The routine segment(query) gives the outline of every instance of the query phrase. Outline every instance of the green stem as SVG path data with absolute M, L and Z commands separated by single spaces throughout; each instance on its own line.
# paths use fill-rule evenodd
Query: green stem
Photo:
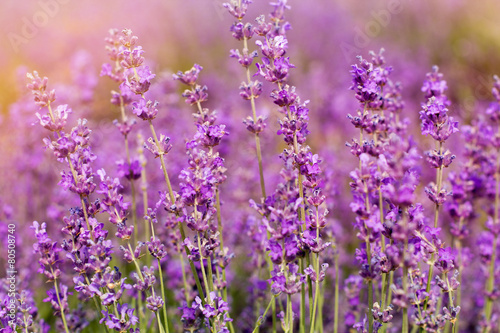
M 167 302 L 164 285 L 162 270 L 160 259 L 157 259 L 158 265 L 159 274 L 161 289 L 162 297 L 164 302 L 162 308 L 163 308 L 164 326 L 165 324 L 166 333 L 169 333 L 169 323 L 168 319 L 166 306 Z
M 54 284 L 56 295 L 60 309 L 61 316 L 63 323 L 64 328 L 66 333 L 69 333 L 69 331 L 66 320 L 64 312 L 64 308 L 63 308 L 59 293 L 59 289 L 58 287 L 57 280 L 54 280 Z M 52 269 L 51 267 L 52 275 L 54 275 L 54 273 Z
M 334 259 L 335 261 L 335 286 L 334 307 L 334 333 L 338 333 L 339 319 L 339 290 L 340 282 L 339 269 L 339 265 L 338 260 L 339 262 L 338 254 L 336 254 Z
M 318 303 L 318 308 L 319 308 L 317 321 L 316 322 L 316 327 L 318 331 L 319 329 L 319 333 L 324 333 L 324 328 L 323 313 L 324 297 L 324 293 L 323 293 L 320 291 Z M 320 288 L 321 290 L 321 286 L 320 284 Z
M 273 295 L 263 315 L 258 319 L 255 327 L 252 333 L 254 333 L 258 332 L 259 328 L 266 316 L 267 312 L 268 312 L 270 307 L 275 306 L 275 295 Z
M 300 309 L 300 313 L 299 332 L 301 333 L 305 333 L 305 298 L 306 300 L 305 291 L 305 286 L 306 285 L 302 284 L 301 289 Z M 299 259 L 299 271 L 303 272 L 304 270 L 304 258 Z
M 404 293 L 404 295 L 408 295 L 408 268 L 404 258 L 403 263 L 403 272 L 402 281 Z M 408 332 L 409 330 L 408 311 L 408 305 L 403 308 L 403 316 L 402 331 L 404 332 Z M 404 229 L 408 228 L 407 227 L 407 224 L 406 209 L 404 209 L 402 213 L 402 224 Z M 408 245 L 408 237 L 405 237 L 404 242 L 403 258 L 407 257 Z
M 202 299 L 202 303 L 205 304 L 205 296 L 203 293 L 202 285 L 195 267 L 193 262 L 192 260 L 188 258 L 188 259 L 192 273 L 195 279 L 196 285 Z M 180 221 L 178 224 L 181 234 L 181 239 L 184 241 L 186 237 L 185 234 L 182 223 Z M 187 254 L 190 254 L 190 250 L 185 245 L 184 248 Z M 182 260 L 181 258 L 181 262 L 182 264 Z
M 392 298 L 392 288 L 389 287 L 393 284 L 394 275 L 394 271 L 391 271 L 389 274 L 389 279 L 388 286 L 390 286 L 386 289 L 388 289 L 387 303 L 391 302 Z
M 320 274 L 319 261 L 320 263 L 319 257 L 319 253 L 316 254 L 315 271 L 316 275 L 315 288 L 315 293 L 312 313 L 312 317 L 310 325 L 310 333 L 313 333 L 315 329 L 316 314 L 319 295 L 320 290 L 320 286 L 319 282 Z M 316 242 L 319 243 L 319 224 L 316 229 Z M 318 207 L 316 207 L 316 221 L 319 222 L 319 214 Z
M 208 300 L 208 304 L 210 304 L 212 303 L 210 293 L 210 286 L 208 282 L 207 276 L 205 272 L 205 270 L 203 258 L 201 250 L 201 245 L 200 236 L 199 232 L 197 232 L 197 236 L 198 248 L 200 256 L 200 265 L 202 273 L 202 275 L 205 287 L 206 295 L 206 299 Z
M 164 152 L 160 150 L 161 148 L 160 144 L 153 125 L 151 120 L 149 120 L 150 129 L 156 146 L 159 151 L 159 155 L 161 164 L 161 166 L 164 176 L 164 178 L 168 188 L 170 199 L 172 204 L 175 204 L 175 198 L 169 178 L 164 159 Z
M 184 292 L 187 305 L 190 306 L 189 291 L 185 269 L 185 264 L 184 259 L 182 253 L 180 253 L 180 249 L 179 249 L 181 265 L 182 275 L 183 284 L 184 288 Z
M 139 145 L 138 152 L 142 168 L 141 173 L 141 188 L 143 200 L 143 215 L 146 215 L 148 211 L 148 203 L 147 184 L 146 159 L 144 155 L 144 149 L 141 142 L 141 145 Z M 150 240 L 150 232 L 147 224 L 147 220 L 144 218 L 144 224 L 145 236 L 146 240 Z M 138 134 L 138 141 L 143 142 L 142 135 Z
M 435 252 L 431 256 L 431 264 L 429 267 L 427 283 L 426 288 L 426 292 L 429 293 L 430 291 L 433 274 L 434 261 L 435 257 Z M 436 195 L 440 194 L 442 184 L 443 172 L 442 166 L 436 170 Z M 440 204 L 435 204 L 434 224 L 434 228 L 437 228 L 438 224 Z M 441 154 L 443 147 L 443 143 L 439 141 L 438 146 L 438 154 Z M 428 309 L 427 308 L 428 298 L 427 296 L 424 306 L 424 310 Z
M 461 240 L 459 239 L 458 238 L 456 247 L 458 251 L 458 268 L 459 274 L 458 279 L 459 285 L 457 289 L 457 306 L 461 306 L 461 295 L 462 275 L 462 269 L 463 265 L 462 260 L 462 249 Z M 456 322 L 454 326 L 454 332 L 459 332 L 459 325 L 460 313 L 458 313 L 456 318 Z
M 500 151 L 497 151 L 496 167 L 495 174 L 495 191 L 494 214 L 494 225 L 500 223 L 499 218 L 500 192 L 499 186 L 500 180 Z M 489 276 L 486 285 L 486 289 L 487 293 L 491 293 L 493 291 L 495 284 L 495 268 L 497 252 L 496 247 L 497 249 L 498 236 L 495 236 L 493 241 L 492 254 L 490 261 Z M 485 318 L 486 322 L 489 322 L 493 311 L 493 300 L 487 296 L 486 299 L 486 304 L 484 309 L 485 313 Z M 486 333 L 486 328 L 482 331 Z M 499 130 L 500 133 L 500 127 Z
M 309 318 L 312 318 L 313 306 L 312 306 L 314 302 L 313 299 L 313 292 L 312 281 L 309 275 L 307 277 L 308 288 L 309 308 Z M 309 252 L 308 251 L 306 255 L 306 260 L 307 266 L 308 268 L 311 264 L 311 253 Z
M 143 305 L 143 295 L 142 291 L 139 291 L 137 294 L 137 310 L 139 317 L 139 325 L 141 329 L 141 331 L 146 331 L 147 325 L 146 314 L 145 316 Z
M 215 191 L 216 199 L 216 203 L 217 219 L 219 235 L 220 247 L 221 253 L 224 253 L 223 231 L 223 227 L 221 215 L 220 192 L 218 187 L 217 186 Z M 222 278 L 224 283 L 223 284 L 222 297 L 225 302 L 229 301 L 228 300 L 227 291 L 227 286 L 226 271 L 225 267 L 222 267 Z M 231 333 L 235 333 L 234 328 L 233 322 L 229 322 L 229 328 Z

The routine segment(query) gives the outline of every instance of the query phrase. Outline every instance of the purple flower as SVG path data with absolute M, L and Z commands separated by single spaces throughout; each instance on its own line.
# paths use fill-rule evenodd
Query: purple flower
M 223 5 L 229 12 L 232 15 L 239 20 L 241 20 L 245 15 L 248 8 L 248 5 L 252 3 L 252 0 L 244 0 L 240 1 L 236 0 L 230 0 L 230 2 L 223 3 Z
M 144 120 L 150 120 L 155 119 L 158 112 L 157 107 L 159 103 L 156 100 L 154 103 L 150 100 L 146 101 L 143 97 L 139 101 L 133 102 L 132 105 L 133 109 L 133 113 L 137 115 L 140 118 Z
M 49 105 L 56 100 L 55 94 L 55 90 L 49 91 L 51 92 L 46 92 L 48 80 L 47 76 L 41 79 L 36 71 L 32 73 L 27 73 L 27 77 L 31 82 L 27 84 L 27 88 L 31 91 L 34 97 L 35 104 L 41 107 L 45 107 Z
M 234 49 L 230 50 L 230 57 L 237 59 L 240 64 L 241 65 L 246 68 L 248 68 L 253 62 L 253 58 L 257 57 L 258 55 L 256 51 L 249 53 L 248 54 L 248 50 L 244 49 L 243 48 L 242 55 L 239 50 L 232 50 Z
M 256 122 L 254 121 L 252 117 L 247 117 L 247 118 L 243 120 L 243 122 L 246 126 L 247 130 L 251 132 L 251 133 L 258 134 L 262 132 L 266 127 L 267 125 L 265 121 L 265 117 L 259 116 Z
M 439 73 L 439 69 L 437 65 L 432 67 L 432 72 L 427 73 L 426 78 L 421 89 L 421 91 L 425 93 L 425 98 L 430 99 L 434 97 L 442 104 L 447 107 L 450 103 L 445 94 L 443 93 L 448 89 L 447 84 L 445 80 L 443 80 L 443 74 Z
M 242 22 L 238 22 L 236 23 L 235 23 L 231 26 L 230 31 L 234 34 L 232 34 L 235 39 L 239 40 L 248 39 L 246 40 L 251 39 L 254 33 L 253 26 L 249 23 L 243 24 Z M 244 67 L 248 67 L 248 64 L 247 66 Z
M 209 126 L 197 124 L 198 133 L 194 137 L 195 140 L 199 140 L 202 145 L 207 148 L 218 146 L 224 136 L 229 134 L 225 129 L 225 125 L 209 125 Z
M 146 300 L 146 307 L 150 310 L 154 312 L 157 312 L 163 305 L 163 299 L 159 296 L 149 296 Z
M 141 55 L 143 55 L 145 51 L 143 50 L 141 46 L 138 46 L 131 50 L 129 49 L 123 49 L 121 54 L 123 59 L 120 63 L 120 65 L 124 68 L 128 69 L 132 68 L 136 68 L 142 65 L 144 61 L 144 57 Z
M 247 83 L 243 82 L 240 86 L 240 95 L 243 99 L 248 100 L 250 100 L 253 96 L 253 98 L 257 98 L 261 95 L 262 91 L 262 84 L 260 81 L 256 80 L 254 81 L 250 81 L 250 83 Z
M 148 91 L 151 84 L 151 80 L 157 76 L 151 72 L 148 66 L 141 66 L 136 69 L 136 74 L 130 74 L 127 78 L 126 82 L 131 91 L 136 94 L 141 95 Z
M 187 85 L 192 86 L 196 83 L 199 74 L 203 68 L 203 67 L 197 64 L 193 64 L 195 65 L 189 70 L 185 72 L 178 71 L 178 73 L 177 74 L 173 74 L 173 78 L 182 82 Z
M 118 177 L 123 178 L 123 177 L 129 180 L 135 180 L 140 178 L 142 169 L 141 165 L 139 160 L 133 160 L 129 165 L 126 161 L 121 161 L 117 162 L 118 172 Z
M 36 115 L 39 120 L 41 125 L 45 128 L 49 130 L 54 132 L 58 132 L 63 130 L 66 124 L 68 115 L 73 111 L 66 105 L 59 105 L 53 112 L 53 118 L 50 114 L 40 115 L 37 111 Z
M 181 95 L 186 98 L 185 101 L 188 104 L 192 105 L 205 102 L 208 100 L 208 95 L 207 90 L 209 89 L 205 86 L 195 85 L 192 90 L 185 90 L 185 92 Z
M 111 329 L 115 329 L 116 331 L 123 332 L 127 331 L 138 322 L 138 317 L 133 314 L 135 308 L 129 308 L 127 303 L 122 304 L 118 303 L 116 304 L 118 315 L 117 317 L 114 313 L 110 313 L 106 310 L 102 310 L 103 317 L 100 321 L 100 323 L 105 323 L 107 327 Z
M 295 68 L 295 66 L 289 62 L 289 57 L 280 57 L 275 59 L 271 62 L 267 57 L 262 59 L 263 64 L 256 63 L 258 70 L 258 74 L 264 77 L 267 81 L 275 83 L 285 81 L 288 75 L 288 73 L 291 68 Z
M 447 273 L 452 270 L 455 266 L 454 267 L 455 254 L 453 249 L 449 247 L 445 248 L 440 248 L 438 251 L 438 259 L 435 265 L 438 269 L 439 268 L 442 273 Z
M 148 138 L 148 143 L 145 143 L 144 147 L 149 151 L 155 156 L 155 158 L 159 157 L 161 155 L 165 155 L 171 150 L 172 146 L 172 144 L 170 144 L 170 137 L 163 135 L 165 134 L 160 134 L 160 137 L 158 141 L 158 146 L 156 143 L 153 139 L 152 137 Z

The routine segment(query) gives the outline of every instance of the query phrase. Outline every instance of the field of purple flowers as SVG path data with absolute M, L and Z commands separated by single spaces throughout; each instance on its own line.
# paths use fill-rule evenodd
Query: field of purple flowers
M 7 0 L 3 7 L 13 15 L 0 14 L 8 50 L 0 54 L 0 70 L 13 74 L 0 81 L 0 219 L 0 333 L 93 332 L 227 333 L 448 332 L 500 332 L 500 97 L 499 60 L 491 55 L 500 42 L 491 36 L 500 29 L 489 16 L 500 8 L 498 4 L 468 6 L 465 1 L 382 0 L 367 4 L 323 0 L 307 1 L 288 0 L 152 1 L 141 11 L 137 3 L 110 1 L 105 12 L 114 17 L 104 20 L 97 0 L 76 6 L 69 0 L 42 0 L 32 4 Z M 91 16 L 96 24 L 80 24 Z M 20 19 L 14 14 L 33 10 Z M 482 18 L 482 30 L 474 24 Z

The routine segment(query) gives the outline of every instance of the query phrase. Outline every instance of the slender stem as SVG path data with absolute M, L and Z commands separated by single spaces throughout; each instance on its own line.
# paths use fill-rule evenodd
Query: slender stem
M 69 333 L 69 331 L 66 320 L 64 312 L 64 308 L 63 308 L 59 293 L 58 284 L 57 285 L 57 280 L 54 280 L 54 284 L 56 295 L 58 302 L 60 310 L 61 316 L 63 323 L 64 328 L 66 333 Z M 52 275 L 54 275 L 53 272 L 52 268 L 51 267 Z
M 147 326 L 146 313 L 145 315 L 143 304 L 143 292 L 141 291 L 139 291 L 137 295 L 137 311 L 139 315 L 139 325 L 141 330 L 146 330 Z
M 133 250 L 131 246 L 130 241 L 127 242 L 128 248 L 132 256 L 132 261 L 134 264 L 138 275 L 141 281 L 144 282 L 145 280 L 136 257 L 135 256 Z M 156 312 L 157 319 L 160 333 L 164 332 L 158 312 Z M 154 298 L 155 294 L 153 287 L 151 285 L 151 293 Z M 159 266 L 160 275 L 161 281 L 162 279 L 161 266 Z M 139 295 L 139 302 L 142 303 L 141 295 Z M 168 322 L 166 322 L 167 330 L 168 332 Z M 164 302 L 166 301 L 165 297 L 164 299 L 163 298 Z M 142 308 L 142 306 L 139 307 Z
M 23 313 L 23 320 L 25 328 L 25 333 L 29 333 L 28 328 L 28 327 L 32 325 L 30 325 L 28 326 L 27 318 L 26 317 L 26 312 L 28 311 L 24 312 Z
M 274 295 L 271 301 L 272 305 L 272 332 L 275 333 L 277 332 L 277 324 L 276 307 L 276 299 Z
M 368 281 L 368 314 L 367 312 L 369 327 L 369 332 L 373 332 L 373 317 L 372 313 L 373 303 L 373 282 L 371 278 Z M 366 243 L 367 263 L 369 268 L 371 271 L 371 245 L 370 240 L 368 235 L 366 238 Z M 367 184 L 365 183 L 366 194 L 365 203 L 368 212 L 370 208 L 368 192 L 367 188 Z M 369 230 L 365 223 L 365 227 L 367 231 Z
M 408 268 L 404 258 L 403 263 L 403 268 L 402 266 L 403 271 L 402 280 L 404 295 L 408 295 Z M 403 309 L 403 315 L 402 332 L 408 332 L 409 328 L 408 315 L 408 305 L 406 305 Z M 404 241 L 404 245 L 403 258 L 407 257 L 408 245 L 408 237 L 405 237 Z M 406 228 L 407 221 L 406 218 L 406 210 L 403 211 L 402 222 L 403 228 L 407 229 Z
M 494 214 L 494 224 L 496 225 L 500 223 L 499 218 L 500 192 L 499 186 L 500 184 L 500 151 L 497 151 L 496 167 L 495 174 L 495 191 Z M 486 290 L 488 294 L 491 294 L 495 286 L 495 269 L 497 252 L 497 248 L 498 236 L 495 236 L 493 241 L 492 248 L 492 255 L 490 260 L 489 275 L 486 285 Z M 484 310 L 486 322 L 489 322 L 493 311 L 493 301 L 490 296 L 486 295 L 486 302 Z M 486 333 L 486 328 L 482 331 Z
M 287 294 L 286 314 L 285 315 L 285 325 L 284 329 L 286 333 L 289 333 L 293 331 L 293 321 L 291 295 Z M 287 285 L 289 282 L 289 273 L 285 258 L 285 241 L 286 240 L 282 239 L 282 258 L 281 269 L 285 276 L 285 281 Z
M 213 271 L 211 259 L 210 257 L 207 257 L 207 261 L 208 275 L 209 286 L 211 291 L 215 291 L 215 289 L 213 283 Z
M 134 242 L 138 241 L 138 237 L 137 214 L 137 208 L 135 194 L 135 188 L 134 181 L 131 177 L 130 181 L 131 187 L 131 195 L 132 203 L 131 207 L 132 211 L 132 217 L 134 228 Z M 126 161 L 128 166 L 130 166 L 131 159 L 130 156 L 129 142 L 128 135 L 125 133 L 124 138 L 126 154 Z M 124 124 L 127 120 L 127 118 L 124 105 L 123 98 L 120 93 L 120 110 L 122 121 Z
M 320 278 L 319 259 L 319 253 L 316 253 L 315 274 L 316 272 L 315 289 L 315 293 L 312 314 L 312 318 L 310 324 L 310 333 L 313 333 L 315 329 L 315 324 L 317 307 L 320 289 L 319 278 Z M 318 207 L 316 207 L 316 220 L 318 224 L 316 228 L 316 242 L 319 243 L 319 214 Z
M 162 325 L 161 324 L 160 315 L 157 311 L 156 313 L 156 316 L 157 320 L 160 333 L 164 333 L 165 331 Z M 168 331 L 168 326 L 167 324 L 165 325 L 167 328 L 167 333 Z
M 313 298 L 313 292 L 312 281 L 309 275 L 307 281 L 308 285 L 308 289 L 309 305 L 309 318 L 312 318 L 313 304 L 314 303 Z M 308 253 L 308 255 L 306 255 L 306 260 L 307 266 L 308 268 L 311 264 L 311 257 Z
M 255 139 L 256 153 L 258 161 L 260 183 L 262 200 L 263 200 L 267 197 L 266 193 L 265 184 L 264 172 L 262 158 L 260 138 L 259 134 L 255 132 Z M 271 301 L 272 303 L 272 332 L 276 333 L 277 322 L 276 313 L 276 300 L 274 296 Z M 252 117 L 255 125 L 257 122 L 256 104 L 255 101 L 256 97 L 251 93 L 250 100 L 252 112 Z M 246 71 L 247 84 L 251 84 L 251 78 L 250 71 L 249 67 L 246 67 Z M 244 45 L 244 49 L 248 49 L 248 42 L 246 36 L 243 40 Z M 273 269 L 272 263 L 268 266 L 270 273 Z M 270 234 L 268 232 L 268 239 L 270 238 Z
M 167 185 L 171 202 L 173 205 L 175 202 L 175 198 L 169 178 L 164 159 L 164 154 L 161 150 L 159 154 L 162 170 L 164 175 L 165 181 Z M 153 125 L 151 120 L 149 120 L 150 129 L 153 136 L 154 141 L 159 151 L 161 148 L 159 147 L 161 147 L 157 136 Z
M 197 237 L 198 247 L 200 258 L 200 265 L 202 273 L 202 275 L 205 287 L 206 295 L 208 302 L 210 305 L 212 303 L 210 293 L 210 286 L 208 282 L 207 276 L 205 272 L 205 270 L 202 253 L 201 252 L 201 246 L 200 235 L 198 231 L 197 233 Z
M 219 189 L 217 186 L 215 191 L 216 197 L 216 202 L 217 218 L 219 234 L 220 245 L 220 249 L 222 253 L 224 253 L 223 232 L 223 228 L 221 216 L 220 193 Z M 225 267 L 222 267 L 222 278 L 224 283 L 223 284 L 222 297 L 225 302 L 229 301 L 228 300 L 227 289 L 226 283 L 227 285 L 226 271 Z M 232 322 L 229 322 L 229 328 L 231 333 L 234 333 L 234 326 Z
M 386 289 L 385 291 L 387 277 L 388 279 L 387 273 L 383 272 L 381 278 L 381 290 L 380 295 L 381 299 L 382 309 L 385 309 L 386 303 Z M 379 209 L 380 223 L 383 224 L 384 222 L 384 215 L 383 198 L 382 191 L 380 187 L 378 187 L 379 201 Z M 381 243 L 382 253 L 385 253 L 386 250 L 385 237 L 383 234 L 381 237 Z M 375 141 L 377 140 L 377 135 L 374 135 Z M 380 171 L 380 166 L 377 166 L 379 173 Z M 384 326 L 385 328 L 385 323 Z
M 463 265 L 462 258 L 462 248 L 461 239 L 457 239 L 456 242 L 456 246 L 458 253 L 458 269 L 459 273 L 458 280 L 459 284 L 457 290 L 457 305 L 460 306 L 461 302 L 461 294 L 462 274 Z M 456 318 L 456 322 L 454 326 L 454 330 L 459 333 L 459 325 L 460 313 L 458 313 Z
M 186 274 L 185 269 L 185 264 L 183 256 L 179 247 L 178 251 L 180 254 L 181 267 L 182 273 L 182 277 L 184 289 L 184 291 L 186 302 L 188 305 L 189 306 L 190 305 L 189 292 L 188 287 Z
M 265 183 L 263 166 L 262 164 L 262 160 L 261 147 L 259 134 L 255 132 L 255 138 L 256 152 L 258 160 L 259 172 L 260 183 L 262 198 L 265 199 L 266 197 Z M 250 100 L 254 124 L 256 124 L 258 119 L 257 118 L 255 100 L 256 97 L 252 94 L 250 97 Z M 250 71 L 249 67 L 246 67 L 246 72 L 247 84 L 251 84 L 251 80 Z M 247 39 L 245 36 L 243 40 L 244 45 L 244 49 L 248 49 L 248 44 Z
M 431 258 L 431 264 L 429 267 L 427 283 L 426 288 L 426 292 L 429 293 L 430 291 L 434 265 L 435 253 L 432 253 Z M 437 169 L 436 174 L 436 195 L 440 194 L 442 184 L 443 170 L 442 166 Z M 435 207 L 434 222 L 434 228 L 437 228 L 438 224 L 439 214 L 440 205 L 436 203 Z M 443 148 L 443 143 L 439 141 L 438 146 L 438 154 L 440 155 Z M 427 308 L 428 296 L 424 305 L 424 310 L 428 309 Z
M 340 284 L 339 267 L 339 257 L 337 253 L 334 258 L 335 262 L 335 286 L 334 307 L 334 333 L 338 333 L 339 319 L 339 288 Z
M 291 296 L 291 294 L 287 294 L 287 310 L 289 318 L 288 320 L 289 324 L 288 329 L 289 327 L 289 331 L 287 332 L 293 333 L 294 328 L 293 311 Z
M 146 215 L 148 211 L 148 201 L 147 184 L 146 159 L 144 155 L 144 149 L 142 145 L 139 145 L 137 152 L 138 152 L 142 168 L 141 171 L 141 187 L 143 203 L 143 215 Z M 146 219 L 144 219 L 145 226 L 144 227 L 146 240 L 149 240 L 150 238 L 149 228 L 148 228 Z M 139 142 L 143 142 L 142 135 L 138 134 L 138 138 Z M 152 227 L 151 231 L 152 230 L 154 232 Z
M 168 189 L 170 199 L 172 204 L 175 204 L 175 198 L 171 184 L 169 178 L 164 159 L 163 153 L 160 153 L 160 158 L 161 166 Z M 201 285 L 196 269 L 192 260 L 188 258 L 191 270 L 196 282 L 199 292 L 202 297 L 202 301 L 204 304 L 205 299 Z M 160 149 L 160 145 L 153 125 L 151 120 L 149 120 L 150 129 L 153 136 L 154 141 L 159 151 Z M 182 240 L 184 241 L 186 237 L 181 221 L 178 225 L 181 235 Z M 185 244 L 184 248 L 187 254 L 191 254 L 189 249 Z M 178 215 L 178 213 L 175 214 Z
M 196 285 L 202 299 L 202 303 L 205 304 L 205 297 L 203 293 L 202 285 L 195 267 L 193 262 L 188 256 L 188 259 L 192 273 L 195 279 Z M 185 234 L 182 223 L 180 221 L 178 224 L 181 234 L 181 239 L 184 241 L 186 237 Z M 184 248 L 187 254 L 190 254 L 190 250 L 185 245 Z M 181 262 L 182 264 L 182 260 L 181 258 Z
M 315 324 L 316 316 L 317 306 L 319 295 L 319 276 L 316 276 L 315 287 L 315 294 L 313 308 L 313 314 L 310 325 L 310 333 L 316 332 L 315 331 Z M 317 261 L 319 262 L 319 258 Z
M 79 195 L 84 215 L 84 218 L 86 222 L 87 230 L 92 231 L 92 228 L 90 227 L 87 209 L 84 199 L 84 195 L 80 194 Z M 76 186 L 78 183 L 78 178 L 77 174 L 70 157 L 68 156 L 67 155 L 66 159 L 70 168 L 75 184 Z M 47 104 L 49 112 L 52 121 L 55 122 L 55 118 L 50 103 Z M 59 131 L 56 131 L 57 136 L 60 137 L 61 135 Z M 92 240 L 94 240 L 94 238 L 92 233 L 91 231 L 90 235 Z
M 268 309 L 274 305 L 275 305 L 275 295 L 273 295 L 263 315 L 258 319 L 255 327 L 252 333 L 254 333 L 258 332 L 260 326 L 265 318 L 267 313 L 270 310 Z
M 316 323 L 316 329 L 319 330 L 319 333 L 324 333 L 324 329 L 323 312 L 324 298 L 324 294 L 320 289 L 318 304 L 318 309 L 319 307 L 318 313 L 318 317 Z M 320 284 L 320 288 L 321 290 L 321 286 Z
M 221 253 L 224 253 L 223 230 L 222 220 L 221 217 L 220 196 L 220 192 L 218 186 L 216 189 L 216 202 L 217 218 L 219 234 L 220 246 Z M 227 299 L 226 275 L 226 271 L 225 267 L 222 267 L 222 276 L 224 284 L 223 288 L 222 295 L 224 301 L 227 302 L 228 297 Z
M 141 280 L 142 281 L 144 281 L 144 278 L 138 262 L 137 263 L 137 258 L 135 257 L 134 252 L 131 246 L 130 241 L 127 242 L 127 243 L 129 251 L 130 251 L 132 258 L 132 260 L 136 268 L 137 273 Z
M 392 288 L 389 287 L 393 284 L 394 275 L 394 271 L 392 271 L 389 273 L 389 277 L 388 286 L 390 286 L 386 289 L 388 289 L 387 303 L 391 302 L 392 298 Z
M 305 297 L 305 284 L 302 284 L 301 289 L 300 309 L 300 313 L 299 332 L 301 333 L 305 333 Z M 303 272 L 304 270 L 304 258 L 299 259 L 299 271 Z
M 162 297 L 164 302 L 162 307 L 163 309 L 163 314 L 166 332 L 169 333 L 169 323 L 168 319 L 166 306 L 167 300 L 165 292 L 163 277 L 161 264 L 160 259 L 157 259 L 158 265 L 159 274 L 161 289 Z

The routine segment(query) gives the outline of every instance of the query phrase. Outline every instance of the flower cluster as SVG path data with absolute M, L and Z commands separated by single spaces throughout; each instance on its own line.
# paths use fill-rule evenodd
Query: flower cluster
M 181 171 L 179 177 L 180 183 L 179 200 L 177 205 L 179 220 L 195 233 L 193 240 L 189 237 L 185 237 L 183 241 L 184 245 L 188 250 L 188 258 L 194 262 L 199 262 L 205 286 L 204 298 L 197 297 L 192 308 L 183 310 L 184 313 L 195 313 L 199 309 L 206 325 L 221 332 L 230 332 L 226 324 L 232 321 L 228 316 L 229 309 L 227 305 L 227 292 L 225 288 L 225 270 L 229 262 L 227 254 L 229 250 L 223 246 L 223 234 L 221 216 L 221 206 L 219 197 L 220 185 L 226 180 L 224 160 L 214 148 L 220 144 L 223 137 L 229 134 L 223 125 L 215 124 L 217 117 L 216 112 L 202 107 L 201 103 L 208 99 L 207 86 L 200 87 L 197 83 L 198 77 L 202 69 L 201 65 L 195 64 L 191 70 L 176 73 L 172 77 L 190 87 L 182 94 L 188 104 L 197 105 L 196 110 L 193 114 L 197 130 L 192 140 L 186 141 L 186 151 L 188 158 L 188 166 Z M 223 292 L 224 298 L 216 297 L 215 293 L 220 285 Z M 223 279 L 214 280 L 213 273 L 214 269 Z M 188 322 L 197 322 L 192 317 Z M 212 262 L 218 265 L 212 268 Z M 206 269 L 204 259 L 206 259 Z

